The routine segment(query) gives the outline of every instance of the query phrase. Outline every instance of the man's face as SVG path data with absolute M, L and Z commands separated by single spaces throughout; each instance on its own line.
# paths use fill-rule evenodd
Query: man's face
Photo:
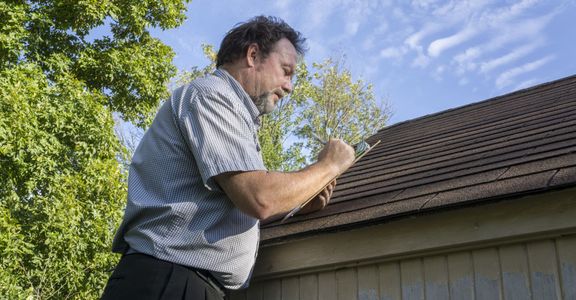
M 293 45 L 286 39 L 282 39 L 277 42 L 272 50 L 266 58 L 258 57 L 255 62 L 255 74 L 252 93 L 249 93 L 254 102 L 261 114 L 266 114 L 272 112 L 275 108 L 280 99 L 292 91 L 292 76 L 294 75 L 297 61 L 297 53 Z

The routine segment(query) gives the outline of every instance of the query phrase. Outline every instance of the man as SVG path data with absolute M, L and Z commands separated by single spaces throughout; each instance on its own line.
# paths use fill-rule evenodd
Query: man
M 113 250 L 124 254 L 104 291 L 103 299 L 223 299 L 223 289 L 237 289 L 247 286 L 256 256 L 259 237 L 259 221 L 274 219 L 303 202 L 324 186 L 328 185 L 303 211 L 307 213 L 323 208 L 328 202 L 335 184 L 329 181 L 350 166 L 354 158 L 354 149 L 340 140 L 330 140 L 319 154 L 318 161 L 297 172 L 285 173 L 267 171 L 264 166 L 257 137 L 260 115 L 271 112 L 281 98 L 292 91 L 292 79 L 299 56 L 303 54 L 304 38 L 281 20 L 269 17 L 257 17 L 232 29 L 223 40 L 217 56 L 217 69 L 215 73 L 176 90 L 171 97 L 160 109 L 151 127 L 145 134 L 134 155 L 129 173 L 128 200 L 124 218 L 114 241 Z

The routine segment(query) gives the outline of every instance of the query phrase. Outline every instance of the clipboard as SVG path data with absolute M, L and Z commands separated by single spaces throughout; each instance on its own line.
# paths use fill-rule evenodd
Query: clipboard
M 331 183 L 331 182 L 342 174 L 341 172 L 334 177 L 325 185 L 315 193 L 307 200 L 301 204 L 292 209 L 291 211 L 284 216 L 280 222 L 281 224 L 289 218 L 293 216 L 298 212 L 312 200 L 327 187 L 327 185 Z M 355 158 L 351 166 L 352 166 L 365 155 L 369 152 L 381 142 L 381 140 L 378 140 L 378 141 L 368 148 Z

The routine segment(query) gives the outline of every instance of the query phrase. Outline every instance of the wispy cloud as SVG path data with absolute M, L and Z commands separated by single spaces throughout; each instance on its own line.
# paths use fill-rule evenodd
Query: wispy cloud
M 416 49 L 421 48 L 421 40 L 427 36 L 436 32 L 442 29 L 442 26 L 436 23 L 428 23 L 430 24 L 425 24 L 423 28 L 410 36 L 403 42 L 407 45 L 412 49 Z
M 302 8 L 302 16 L 304 20 L 305 31 L 309 33 L 321 33 L 327 30 L 334 30 L 337 28 L 341 28 L 343 34 L 339 36 L 336 40 L 341 40 L 356 35 L 361 27 L 369 22 L 372 22 L 378 19 L 378 16 L 374 16 L 376 10 L 387 3 L 377 0 L 366 0 L 362 1 L 352 0 L 317 0 L 306 3 L 299 4 Z
M 513 88 L 512 91 L 515 91 L 523 89 L 534 86 L 536 84 L 541 81 L 533 78 L 532 79 L 526 80 L 520 83 Z
M 349 36 L 355 35 L 360 27 L 362 23 L 366 23 L 366 16 L 371 15 L 378 6 L 378 2 L 374 0 L 358 1 L 352 1 L 348 0 L 345 4 L 347 6 L 345 16 L 344 14 L 345 22 L 346 34 Z
M 480 73 L 486 73 L 491 71 L 494 69 L 504 65 L 509 64 L 523 57 L 532 52 L 542 44 L 541 40 L 536 42 L 522 46 L 503 56 L 493 59 L 487 61 L 480 64 Z
M 497 27 L 501 24 L 509 21 L 521 15 L 528 10 L 540 2 L 540 0 L 523 0 L 508 6 L 506 6 L 492 10 L 488 10 L 483 13 L 479 19 L 480 23 L 490 27 Z
M 478 33 L 477 31 L 472 28 L 466 28 L 453 35 L 433 41 L 428 48 L 428 54 L 433 57 L 437 57 L 441 55 L 445 51 L 453 47 L 460 45 L 464 42 L 471 38 Z
M 339 1 L 319 0 L 317 1 L 310 1 L 307 8 L 302 10 L 306 12 L 305 31 L 310 32 L 320 29 L 326 24 L 329 17 L 330 17 L 337 6 Z
M 523 20 L 517 20 L 512 23 L 505 25 L 501 25 L 507 29 L 496 32 L 483 40 L 483 43 L 471 46 L 453 58 L 452 63 L 457 67 L 456 74 L 464 74 L 468 72 L 475 71 L 485 74 L 494 69 L 517 60 L 531 52 L 536 50 L 545 44 L 545 39 L 542 33 L 544 29 L 557 12 L 552 12 L 540 17 Z M 504 55 L 498 53 L 505 49 L 510 49 L 508 54 Z
M 413 0 L 409 1 L 395 0 L 315 0 L 302 5 L 301 22 L 305 27 L 301 30 L 311 36 L 320 36 L 329 31 L 339 32 L 329 39 L 319 38 L 322 42 L 315 42 L 309 38 L 310 48 L 315 57 L 326 54 L 333 48 L 339 48 L 348 53 L 353 52 L 359 53 L 373 52 L 375 59 L 398 65 L 405 64 L 413 68 L 424 69 L 435 79 L 441 80 L 446 76 L 454 76 L 456 81 L 462 79 L 460 83 L 471 84 L 476 81 L 473 76 L 480 76 L 489 82 L 497 82 L 497 88 L 513 86 L 521 73 L 537 69 L 538 65 L 547 63 L 549 59 L 526 64 L 517 69 L 509 68 L 542 48 L 548 43 L 544 31 L 556 14 L 562 11 L 562 5 L 555 2 L 540 0 L 512 0 L 508 1 L 490 0 L 461 1 L 455 0 Z M 297 5 L 295 0 L 279 0 L 275 7 L 279 8 Z M 509 70 L 499 75 L 493 71 L 505 69 Z
M 377 42 L 381 41 L 379 37 L 389 30 L 389 25 L 387 21 L 383 20 L 381 21 L 380 21 L 378 26 L 371 31 L 371 34 L 366 37 L 362 43 L 362 46 L 363 50 L 368 51 L 373 51 L 373 48 L 377 46 Z
M 424 52 L 420 49 L 419 48 L 417 57 L 413 60 L 411 66 L 414 67 L 424 68 L 428 66 L 429 65 L 431 61 L 430 57 L 423 53 Z
M 553 18 L 562 11 L 561 4 L 556 5 L 540 0 L 519 0 L 507 4 L 494 0 L 464 1 L 453 1 L 445 2 L 429 0 L 416 0 L 411 2 L 414 10 L 431 9 L 433 14 L 402 41 L 408 50 L 402 56 L 413 56 L 411 67 L 423 68 L 442 66 L 453 69 L 451 73 L 463 78 L 474 73 L 496 81 L 498 89 L 513 84 L 513 78 L 519 76 L 520 72 L 530 72 L 537 69 L 540 65 L 548 62 L 550 58 L 526 64 L 495 79 L 488 73 L 516 62 L 546 45 L 546 37 L 544 30 Z M 397 55 L 401 52 L 390 47 L 385 49 L 381 54 Z M 432 70 L 431 75 L 436 78 L 441 75 Z M 452 56 L 448 56 L 453 52 L 457 53 Z
M 380 56 L 387 59 L 398 59 L 402 57 L 406 52 L 406 50 L 401 47 L 389 47 L 382 50 L 381 49 Z
M 514 79 L 519 76 L 525 73 L 533 71 L 543 66 L 547 63 L 554 59 L 554 55 L 549 55 L 542 58 L 508 70 L 503 73 L 496 79 L 495 83 L 498 88 L 501 89 L 510 85 L 514 84 Z

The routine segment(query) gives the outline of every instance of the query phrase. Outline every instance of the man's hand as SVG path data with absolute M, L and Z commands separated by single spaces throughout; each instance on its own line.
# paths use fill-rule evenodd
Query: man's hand
M 324 190 L 302 208 L 297 214 L 307 214 L 323 209 L 329 202 L 336 184 L 336 180 L 334 180 L 324 188 Z
M 318 157 L 318 163 L 327 163 L 330 167 L 336 168 L 337 174 L 340 174 L 347 170 L 352 164 L 355 157 L 355 153 L 354 149 L 343 141 L 339 139 L 330 139 L 325 145 L 323 149 L 319 152 Z

